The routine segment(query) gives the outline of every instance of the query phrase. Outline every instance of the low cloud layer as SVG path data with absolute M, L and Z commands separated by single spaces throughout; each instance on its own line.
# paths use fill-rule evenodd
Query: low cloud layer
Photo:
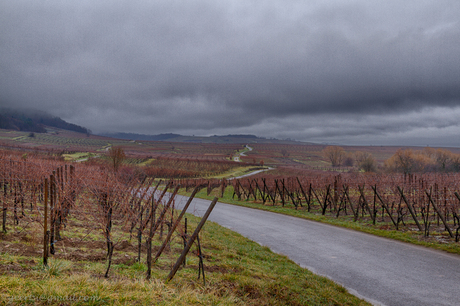
M 250 133 L 268 137 L 291 138 L 306 141 L 352 144 L 402 144 L 460 146 L 460 127 L 457 119 L 460 111 L 460 1 L 363 1 L 226 1 L 17 1 L 0 2 L 0 103 L 7 106 L 32 107 L 44 110 L 97 132 L 131 132 L 154 134 L 169 132 L 200 135 Z

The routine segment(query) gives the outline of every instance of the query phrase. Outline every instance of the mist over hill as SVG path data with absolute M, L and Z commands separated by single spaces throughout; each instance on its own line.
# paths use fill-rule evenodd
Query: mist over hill
M 67 122 L 58 117 L 53 116 L 45 112 L 41 111 L 26 109 L 22 109 L 0 108 L 0 128 L 3 129 L 41 133 L 46 133 L 46 127 L 51 127 L 83 133 L 91 133 L 90 130 L 81 126 Z

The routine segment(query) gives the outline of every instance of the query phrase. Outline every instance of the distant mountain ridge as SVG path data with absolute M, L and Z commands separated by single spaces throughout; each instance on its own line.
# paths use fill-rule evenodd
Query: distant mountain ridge
M 0 129 L 4 129 L 40 133 L 46 133 L 48 127 L 66 130 L 87 134 L 91 134 L 90 130 L 84 127 L 75 124 L 69 123 L 58 117 L 53 116 L 43 111 L 23 110 L 0 107 Z M 224 135 L 202 136 L 188 136 L 172 133 L 168 133 L 153 135 L 130 133 L 100 133 L 97 135 L 113 138 L 129 140 L 146 141 L 188 142 L 195 143 L 209 143 L 224 144 L 243 143 L 247 144 L 254 143 L 272 143 L 289 144 L 300 143 L 291 139 L 280 140 L 273 138 L 265 138 L 250 134 L 234 134 Z
M 83 133 L 92 133 L 89 129 L 67 122 L 58 117 L 53 116 L 47 113 L 41 111 L 23 110 L 15 110 L 7 108 L 0 108 L 0 128 L 20 131 L 24 131 L 40 133 L 47 133 L 46 126 Z
M 272 138 L 270 139 L 264 138 L 249 134 L 234 134 L 224 135 L 202 136 L 186 136 L 178 134 L 169 133 L 163 134 L 151 135 L 131 133 L 101 133 L 97 135 L 113 138 L 129 140 L 144 141 L 156 141 L 179 142 L 208 143 L 222 143 L 220 144 L 244 143 L 299 143 L 291 139 L 281 140 Z
M 155 141 L 163 141 L 170 140 L 181 136 L 183 135 L 178 134 L 168 133 L 164 134 L 152 135 L 141 134 L 131 133 L 101 133 L 98 135 L 113 138 L 131 140 Z

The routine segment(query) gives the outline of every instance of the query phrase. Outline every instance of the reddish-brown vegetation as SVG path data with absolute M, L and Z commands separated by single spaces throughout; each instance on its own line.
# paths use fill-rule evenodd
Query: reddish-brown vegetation
M 318 211 L 322 214 L 343 215 L 352 215 L 355 221 L 361 219 L 369 220 L 374 224 L 380 223 L 392 225 L 396 229 L 411 227 L 423 232 L 427 236 L 432 232 L 438 232 L 459 241 L 460 222 L 460 184 L 460 174 L 427 174 L 415 175 L 393 174 L 335 174 L 316 171 L 301 177 L 286 177 L 264 174 L 260 174 L 253 178 L 233 181 L 234 195 L 241 199 L 251 199 L 273 205 L 291 205 L 297 209 L 303 208 L 309 211 Z
M 174 193 L 166 205 L 161 199 L 154 199 L 154 191 L 150 190 L 153 179 L 139 181 L 136 176 L 121 175 L 110 168 L 87 164 L 67 165 L 59 160 L 53 160 L 32 156 L 25 157 L 13 151 L 0 151 L 0 201 L 2 209 L 1 223 L 2 229 L 2 240 L 7 239 L 10 233 L 15 234 L 22 231 L 25 237 L 41 236 L 41 239 L 30 238 L 34 246 L 43 246 L 44 265 L 49 254 L 64 253 L 77 249 L 89 241 L 101 242 L 106 245 L 108 262 L 106 276 L 108 276 L 114 250 L 120 249 L 120 245 L 126 244 L 130 236 L 137 235 L 138 241 L 139 261 L 143 242 L 141 238 L 144 229 L 150 227 L 149 239 L 151 240 L 158 229 L 163 233 L 163 227 L 172 225 L 174 220 Z M 174 185 L 170 184 L 164 189 L 164 193 Z M 183 232 L 183 226 L 178 226 L 178 233 Z M 72 238 L 66 237 L 66 233 L 72 233 Z M 147 251 L 153 247 L 150 243 Z M 160 215 L 156 216 L 157 209 Z M 100 235 L 99 239 L 93 239 Z

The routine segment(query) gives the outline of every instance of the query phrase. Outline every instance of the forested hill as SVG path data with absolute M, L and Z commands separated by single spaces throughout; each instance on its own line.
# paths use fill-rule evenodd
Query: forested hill
M 52 116 L 44 112 L 38 111 L 20 110 L 16 110 L 4 108 L 0 108 L 0 129 L 6 129 L 43 133 L 47 132 L 45 126 L 52 127 L 83 133 L 90 133 L 90 131 L 83 127 L 73 124 L 67 122 L 58 117 Z

